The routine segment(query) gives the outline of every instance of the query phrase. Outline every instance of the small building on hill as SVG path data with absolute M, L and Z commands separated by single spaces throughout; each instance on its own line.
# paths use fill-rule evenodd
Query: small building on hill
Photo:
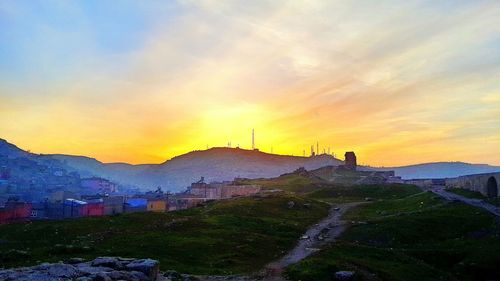
M 112 182 L 106 179 L 97 177 L 90 177 L 92 178 L 87 178 L 81 179 L 81 183 L 80 184 L 83 189 L 86 193 L 92 194 L 97 193 L 112 193 L 117 191 L 117 185 Z

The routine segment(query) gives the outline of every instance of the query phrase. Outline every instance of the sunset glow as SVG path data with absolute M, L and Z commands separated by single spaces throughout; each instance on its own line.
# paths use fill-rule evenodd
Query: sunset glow
M 208 1 L 74 1 L 0 1 L 0 137 L 36 153 L 60 153 L 91 156 L 106 162 L 159 163 L 182 153 L 216 146 L 251 147 L 251 129 L 255 129 L 257 146 L 261 151 L 296 155 L 309 154 L 310 146 L 319 142 L 320 150 L 329 148 L 341 158 L 346 150 L 355 150 L 361 163 L 386 166 L 438 161 L 463 161 L 500 165 L 500 2 L 494 1 L 426 1 L 317 1 L 256 1 L 252 7 L 233 1 Z

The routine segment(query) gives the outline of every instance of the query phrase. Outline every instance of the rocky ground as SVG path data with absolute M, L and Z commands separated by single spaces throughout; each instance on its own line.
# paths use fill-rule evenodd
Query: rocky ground
M 0 280 L 3 281 L 66 281 L 72 280 L 79 281 L 110 281 L 114 280 L 135 281 L 157 281 L 180 280 L 197 280 L 194 278 L 185 277 L 173 271 L 167 272 L 159 272 L 159 262 L 151 259 L 134 259 L 115 257 L 99 257 L 92 261 L 84 261 L 78 258 L 74 258 L 64 262 L 50 264 L 46 263 L 31 267 L 27 267 L 12 269 L 0 270 Z

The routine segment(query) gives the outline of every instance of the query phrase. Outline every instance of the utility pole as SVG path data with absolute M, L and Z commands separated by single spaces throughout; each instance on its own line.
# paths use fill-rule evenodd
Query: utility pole
M 252 129 L 252 150 L 256 149 L 255 148 L 255 140 L 254 129 Z
M 319 141 L 317 141 L 316 150 L 316 152 L 319 156 Z

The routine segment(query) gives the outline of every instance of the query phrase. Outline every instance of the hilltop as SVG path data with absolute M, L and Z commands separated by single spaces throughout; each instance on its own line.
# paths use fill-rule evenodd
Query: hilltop
M 143 190 L 150 190 L 160 186 L 173 192 L 183 190 L 191 183 L 198 180 L 203 176 L 207 182 L 232 180 L 236 177 L 245 178 L 272 178 L 295 170 L 302 167 L 308 170 L 313 170 L 327 166 L 337 166 L 344 163 L 331 155 L 323 154 L 312 157 L 270 154 L 256 150 L 220 147 L 186 153 L 178 156 L 159 164 L 142 164 L 136 165 L 125 163 L 105 163 L 89 157 L 58 154 L 44 154 L 40 155 L 27 152 L 0 138 L 0 154 L 9 158 L 27 158 L 37 162 L 57 161 L 59 166 L 70 172 L 76 172 L 83 177 L 97 176 L 105 178 L 125 186 L 137 187 Z M 394 170 L 397 175 L 405 179 L 418 178 L 437 178 L 454 177 L 462 175 L 500 171 L 500 167 L 483 164 L 472 164 L 460 162 L 443 162 L 439 163 L 429 163 L 399 167 L 383 167 L 379 168 L 367 167 L 359 167 L 363 170 Z

